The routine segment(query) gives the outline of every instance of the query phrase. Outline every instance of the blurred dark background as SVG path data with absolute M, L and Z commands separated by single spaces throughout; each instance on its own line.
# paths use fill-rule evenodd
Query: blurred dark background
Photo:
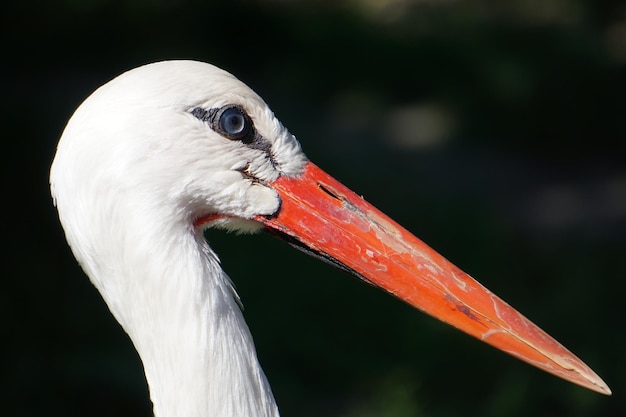
M 464 335 L 266 235 L 238 237 L 211 230 L 207 235 L 239 289 L 261 360 L 284 416 L 374 417 L 459 416 L 626 416 L 626 366 L 624 312 L 626 221 L 626 3 L 617 1 L 561 0 L 463 1 L 459 0 L 225 1 L 65 1 L 5 2 L 0 7 L 3 164 L 2 287 L 0 294 L 2 340 L 0 401 L 6 416 L 150 416 L 151 410 L 141 364 L 130 343 L 76 263 L 66 244 L 48 193 L 48 171 L 61 130 L 75 108 L 95 88 L 127 69 L 153 61 L 183 57 L 210 62 L 232 72 L 263 96 L 281 120 L 300 140 L 312 160 L 390 215 L 539 324 L 592 366 L 613 389 L 614 397 L 605 397 L 556 379 Z

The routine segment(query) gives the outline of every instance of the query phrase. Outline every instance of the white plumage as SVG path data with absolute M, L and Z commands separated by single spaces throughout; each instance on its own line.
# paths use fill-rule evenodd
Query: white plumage
M 252 340 L 237 303 L 235 293 L 215 254 L 205 242 L 201 228 L 194 228 L 194 221 L 204 214 L 214 212 L 233 215 L 232 219 L 221 220 L 222 226 L 237 229 L 259 229 L 260 223 L 242 220 L 257 214 L 272 214 L 278 210 L 279 200 L 274 191 L 248 179 L 239 171 L 244 169 L 263 181 L 275 179 L 280 171 L 296 174 L 302 169 L 305 159 L 296 140 L 277 120 L 262 99 L 229 74 L 208 64 L 186 61 L 153 64 L 127 72 L 99 89 L 76 111 L 63 133 L 51 171 L 51 189 L 67 239 L 78 261 L 101 293 L 113 314 L 130 336 L 142 359 L 156 416 L 276 416 L 278 412 L 270 389 L 257 360 Z M 271 141 L 276 167 L 259 151 L 222 137 L 188 112 L 195 107 L 217 107 L 232 103 L 240 104 L 251 115 L 259 132 Z

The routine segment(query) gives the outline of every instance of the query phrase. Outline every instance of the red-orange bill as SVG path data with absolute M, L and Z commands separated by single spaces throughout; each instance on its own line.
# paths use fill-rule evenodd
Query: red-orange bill
M 282 176 L 269 185 L 277 191 L 283 202 L 278 213 L 271 217 L 258 216 L 254 218 L 277 234 L 309 253 L 322 258 L 385 290 L 415 307 L 507 353 L 559 377 L 603 394 L 611 394 L 610 388 L 589 367 L 555 340 L 491 292 L 388 217 L 313 164 L 309 162 L 302 176 L 295 178 Z

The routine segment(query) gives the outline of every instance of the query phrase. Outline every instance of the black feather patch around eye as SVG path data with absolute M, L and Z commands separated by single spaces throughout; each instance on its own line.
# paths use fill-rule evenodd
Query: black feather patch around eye
M 257 132 L 255 128 L 252 120 L 241 106 L 234 104 L 230 104 L 217 108 L 211 108 L 207 109 L 200 107 L 196 107 L 190 110 L 190 114 L 202 121 L 208 124 L 211 129 L 227 139 L 239 141 L 245 144 L 250 148 L 260 150 L 267 153 L 273 164 L 274 160 L 271 150 L 271 143 Z

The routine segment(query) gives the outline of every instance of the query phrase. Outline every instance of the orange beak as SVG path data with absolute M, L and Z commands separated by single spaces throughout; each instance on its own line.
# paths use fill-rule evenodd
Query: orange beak
M 388 292 L 422 311 L 534 366 L 569 381 L 600 393 L 610 395 L 611 391 L 598 375 L 568 350 L 506 303 L 395 222 L 309 161 L 302 176 L 295 178 L 282 176 L 269 185 L 277 191 L 283 203 L 277 214 L 267 217 L 257 215 L 254 219 L 264 224 L 268 229 L 309 254 L 316 256 Z

